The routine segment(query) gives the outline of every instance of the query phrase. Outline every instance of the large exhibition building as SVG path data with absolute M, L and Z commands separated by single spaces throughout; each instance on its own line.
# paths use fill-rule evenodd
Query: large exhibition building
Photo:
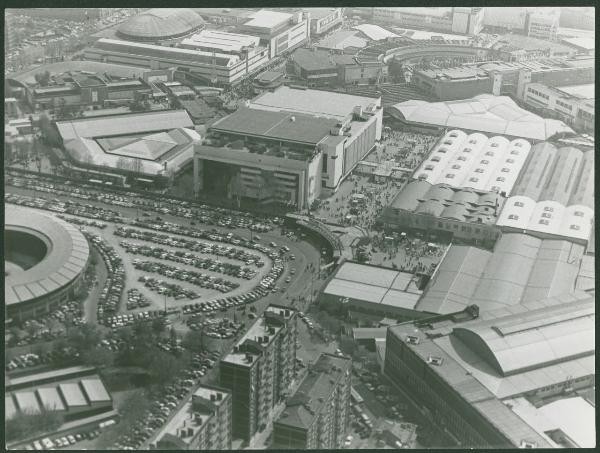
M 510 307 L 501 307 L 479 315 L 478 319 L 462 322 L 448 318 L 439 321 L 429 320 L 425 323 L 407 323 L 388 328 L 384 372 L 394 384 L 402 388 L 420 401 L 420 412 L 437 425 L 443 427 L 446 434 L 456 445 L 474 448 L 507 448 L 594 447 L 595 439 L 593 386 L 595 377 L 594 296 L 586 293 L 577 292 Z
M 267 64 L 270 59 L 303 45 L 310 36 L 308 14 L 298 11 L 293 14 L 266 10 L 250 11 L 234 30 L 204 30 L 204 21 L 195 11 L 184 9 L 152 9 L 133 18 L 118 28 L 116 33 L 102 33 L 97 41 L 85 50 L 85 58 L 90 60 L 124 64 L 154 69 L 173 68 L 196 75 L 209 83 L 228 85 L 239 83 L 245 76 L 256 72 Z
M 29 209 L 8 205 L 5 209 L 5 304 L 7 319 L 20 320 L 37 317 L 51 312 L 57 307 L 76 295 L 81 287 L 90 256 L 90 247 L 85 237 L 76 227 L 60 219 Z
M 178 173 L 192 161 L 194 144 L 200 141 L 200 137 L 193 128 L 193 122 L 187 113 L 182 110 L 163 111 L 96 117 L 59 121 L 56 125 L 66 153 L 74 165 L 109 174 L 113 173 L 127 177 L 148 180 L 163 181 Z
M 194 186 L 196 191 L 203 191 L 230 198 L 248 198 L 261 203 L 278 202 L 295 206 L 301 210 L 306 209 L 324 190 L 335 191 L 341 182 L 375 145 L 381 136 L 382 122 L 380 99 L 336 93 L 292 88 L 286 86 L 262 94 L 234 113 L 212 124 L 203 143 L 196 146 L 194 165 Z
M 417 100 L 411 100 L 397 104 L 389 108 L 388 114 L 401 124 L 413 129 L 430 131 L 448 128 L 460 128 L 467 131 L 488 134 L 498 134 L 513 138 L 524 138 L 535 142 L 546 140 L 556 135 L 574 133 L 572 129 L 559 120 L 543 118 L 519 107 L 513 100 L 506 96 L 494 96 L 490 94 L 482 94 L 469 99 L 444 102 L 428 102 Z
M 171 40 L 187 36 L 203 28 L 205 21 L 196 13 L 193 10 L 184 8 L 155 8 L 143 12 L 131 18 L 118 27 L 117 32 L 117 37 L 130 41 L 153 42 Z

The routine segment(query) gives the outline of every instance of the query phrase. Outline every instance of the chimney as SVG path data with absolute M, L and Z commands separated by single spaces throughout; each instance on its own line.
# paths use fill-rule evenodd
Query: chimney
M 221 393 L 217 393 L 217 400 L 220 401 L 223 399 L 223 394 Z
M 290 119 L 291 122 L 295 122 L 296 118 L 295 120 L 295 116 L 291 116 Z
M 269 339 L 269 336 L 267 335 L 266 334 L 263 338 L 264 343 L 268 343 Z
M 213 401 L 217 400 L 216 399 L 216 395 L 215 394 L 211 394 L 210 396 L 210 400 Z
M 286 309 L 285 312 L 285 316 L 288 317 L 289 317 L 290 313 L 290 311 Z

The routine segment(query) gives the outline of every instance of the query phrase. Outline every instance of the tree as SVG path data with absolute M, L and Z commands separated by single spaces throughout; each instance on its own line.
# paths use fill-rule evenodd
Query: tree
M 81 358 L 84 364 L 102 369 L 107 368 L 113 365 L 115 357 L 112 352 L 105 348 L 95 347 L 82 353 Z
M 159 384 L 164 384 L 170 381 L 181 369 L 183 365 L 180 360 L 178 360 L 172 355 L 159 350 L 157 353 L 153 354 L 147 366 L 147 368 L 155 382 Z
M 68 344 L 79 352 L 88 351 L 96 347 L 100 341 L 102 337 L 100 330 L 95 326 L 87 324 L 83 324 L 82 326 L 70 330 L 67 338 Z
M 36 81 L 40 86 L 44 87 L 48 86 L 50 79 L 50 74 L 47 70 L 43 72 L 35 74 L 34 77 Z
M 201 351 L 203 346 L 203 336 L 202 331 L 189 330 L 184 336 L 182 340 L 182 346 L 191 351 L 196 352 Z
M 62 415 L 55 411 L 44 408 L 39 414 L 24 412 L 18 413 L 5 421 L 5 430 L 6 440 L 11 441 L 31 437 L 36 434 L 56 431 L 64 422 Z
M 393 82 L 398 83 L 405 83 L 404 68 L 400 61 L 394 58 L 391 61 L 389 65 L 389 74 Z
M 152 330 L 156 335 L 160 335 L 161 334 L 165 331 L 166 327 L 166 319 L 163 317 L 158 317 L 153 319 L 151 324 Z

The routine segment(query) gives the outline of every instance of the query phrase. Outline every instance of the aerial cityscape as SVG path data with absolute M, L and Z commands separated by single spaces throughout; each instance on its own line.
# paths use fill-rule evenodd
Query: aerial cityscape
M 5 291 L 5 447 L 10 450 L 148 450 L 514 448 L 594 448 L 596 444 L 595 385 L 595 226 L 594 221 L 595 7 L 295 7 L 279 8 L 47 8 L 5 9 L 4 281 Z

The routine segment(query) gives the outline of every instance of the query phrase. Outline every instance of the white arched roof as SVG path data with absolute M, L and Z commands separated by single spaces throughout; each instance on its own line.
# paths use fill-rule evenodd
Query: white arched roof
M 561 121 L 543 118 L 519 107 L 513 100 L 506 96 L 495 96 L 488 94 L 482 94 L 469 99 L 447 102 L 438 102 L 424 103 L 418 105 L 411 101 L 396 104 L 392 108 L 401 113 L 408 122 L 433 125 L 443 127 L 461 128 L 493 134 L 500 134 L 537 140 L 545 140 L 558 133 L 573 133 L 574 131 Z
M 559 234 L 562 236 L 574 237 L 580 239 L 587 240 L 590 236 L 591 231 L 594 219 L 594 211 L 589 207 L 582 205 L 573 205 L 566 208 L 563 213 L 563 218 L 559 228 Z
M 529 224 L 528 229 L 545 233 L 558 235 L 560 232 L 560 228 L 563 218 L 563 214 L 565 209 L 563 205 L 554 201 L 543 201 L 537 203 L 532 213 Z
M 528 228 L 531 216 L 536 206 L 536 202 L 531 198 L 524 196 L 514 196 L 507 199 L 499 216 L 496 224 L 499 226 L 503 226 L 521 229 L 524 230 Z

